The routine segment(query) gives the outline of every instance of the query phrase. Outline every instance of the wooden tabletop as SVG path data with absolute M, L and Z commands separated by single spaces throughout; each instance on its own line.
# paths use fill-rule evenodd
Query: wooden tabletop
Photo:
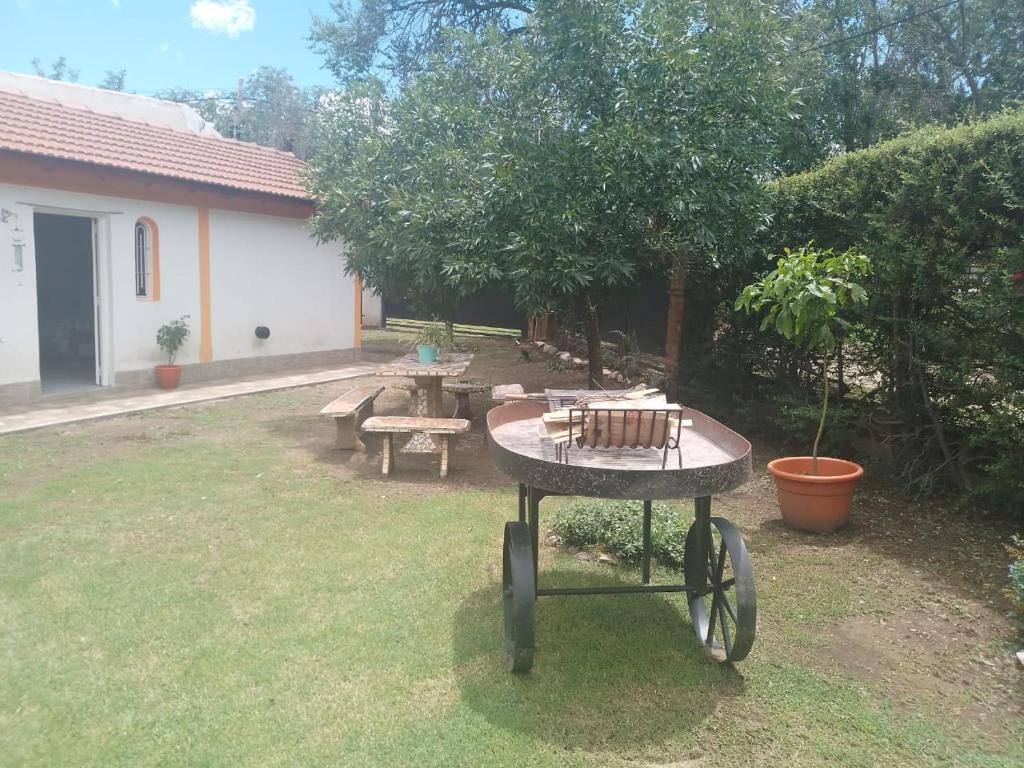
M 443 353 L 435 363 L 420 363 L 416 353 L 411 353 L 401 357 L 382 367 L 376 371 L 376 375 L 387 377 L 457 377 L 463 375 L 475 356 L 470 353 Z

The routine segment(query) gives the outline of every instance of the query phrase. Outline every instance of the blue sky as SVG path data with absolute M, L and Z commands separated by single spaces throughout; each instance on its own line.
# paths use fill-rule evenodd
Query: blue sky
M 0 70 L 32 74 L 31 60 L 38 57 L 47 65 L 63 54 L 72 68 L 80 70 L 79 83 L 95 86 L 108 70 L 127 69 L 126 89 L 145 94 L 175 86 L 199 89 L 231 89 L 240 78 L 262 64 L 288 68 L 300 85 L 330 85 L 331 76 L 321 69 L 320 58 L 309 49 L 305 40 L 313 14 L 329 15 L 330 0 L 0 0 Z

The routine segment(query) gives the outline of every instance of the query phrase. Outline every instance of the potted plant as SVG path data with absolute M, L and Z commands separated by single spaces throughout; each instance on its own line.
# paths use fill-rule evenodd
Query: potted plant
M 190 335 L 190 331 L 187 321 L 189 316 L 185 314 L 182 318 L 166 323 L 158 329 L 156 339 L 159 346 L 167 355 L 168 361 L 167 365 L 156 365 L 155 370 L 158 382 L 162 389 L 173 389 L 177 387 L 181 374 L 182 366 L 175 364 L 176 355 Z
M 419 363 L 436 363 L 440 348 L 448 342 L 449 335 L 443 323 L 437 322 L 426 323 L 418 332 L 415 339 Z
M 771 326 L 786 339 L 818 356 L 821 364 L 823 387 L 821 414 L 811 456 L 787 457 L 774 460 L 767 465 L 776 483 L 783 522 L 792 528 L 821 533 L 830 533 L 846 524 L 856 483 L 863 474 L 863 468 L 853 462 L 835 458 L 818 457 L 818 451 L 826 421 L 829 399 L 828 363 L 836 345 L 836 334 L 849 328 L 849 323 L 838 315 L 842 309 L 868 301 L 866 291 L 854 280 L 870 273 L 870 262 L 865 255 L 852 251 L 836 254 L 831 250 L 818 250 L 810 243 L 794 251 L 787 249 L 774 270 L 760 281 L 747 286 L 736 301 L 735 308 L 751 312 L 766 311 L 761 330 Z

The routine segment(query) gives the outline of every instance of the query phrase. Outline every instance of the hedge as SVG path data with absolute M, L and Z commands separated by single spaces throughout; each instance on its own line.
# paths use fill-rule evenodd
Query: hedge
M 845 341 L 841 375 L 851 391 L 844 413 L 847 448 L 875 455 L 878 464 L 916 489 L 954 488 L 982 506 L 1024 511 L 1024 111 L 1009 111 L 988 120 L 947 128 L 923 128 L 869 149 L 839 156 L 809 171 L 774 182 L 775 212 L 765 245 L 771 253 L 812 240 L 823 247 L 860 249 L 871 257 L 875 271 L 865 285 L 872 300 L 858 318 L 863 329 Z M 802 382 L 800 360 L 729 312 L 720 348 L 733 354 L 732 367 L 784 385 L 775 392 L 794 392 Z

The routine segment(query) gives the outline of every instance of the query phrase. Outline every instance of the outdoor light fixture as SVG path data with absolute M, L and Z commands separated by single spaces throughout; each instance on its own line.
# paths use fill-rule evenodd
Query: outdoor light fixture
M 22 231 L 19 226 L 14 226 L 12 233 L 12 243 L 13 251 L 12 272 L 22 272 L 24 267 L 24 241 L 22 237 Z

